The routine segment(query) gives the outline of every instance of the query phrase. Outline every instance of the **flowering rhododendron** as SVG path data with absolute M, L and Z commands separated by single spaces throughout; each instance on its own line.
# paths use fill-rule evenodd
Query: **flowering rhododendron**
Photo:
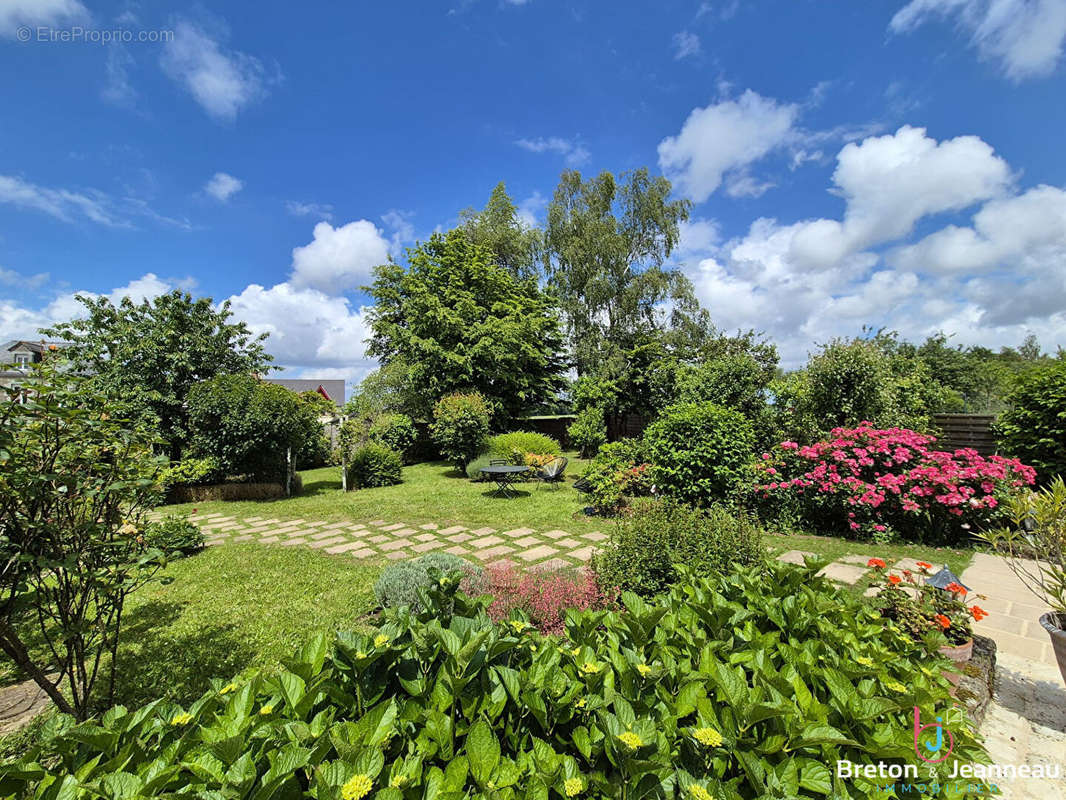
M 900 428 L 878 429 L 867 421 L 854 428 L 835 428 L 828 439 L 805 446 L 789 441 L 783 442 L 756 463 L 756 496 L 767 500 L 793 498 L 800 507 L 800 513 L 817 523 L 886 540 L 893 531 L 911 539 L 959 539 L 969 526 L 990 522 L 1004 497 L 1035 482 L 1035 470 L 1015 459 L 994 455 L 985 458 L 971 448 L 947 452 L 934 449 L 935 437 Z

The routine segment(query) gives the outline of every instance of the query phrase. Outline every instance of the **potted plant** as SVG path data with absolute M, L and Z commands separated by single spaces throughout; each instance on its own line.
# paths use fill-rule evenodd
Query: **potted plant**
M 1048 631 L 1061 674 L 1066 682 L 1066 571 L 1066 484 L 1060 475 L 1044 489 L 1008 499 L 1005 504 L 1009 526 L 977 534 L 978 538 L 1006 558 L 1011 569 L 1019 578 L 1051 610 L 1040 617 L 1040 624 Z
M 917 562 L 918 573 L 904 569 L 901 574 L 885 572 L 885 561 L 876 558 L 869 561 L 867 565 L 879 571 L 878 580 L 872 584 L 880 589 L 877 595 L 883 615 L 894 622 L 916 641 L 925 641 L 931 633 L 941 633 L 948 643 L 936 645 L 939 652 L 956 663 L 964 663 L 972 658 L 973 642 L 971 620 L 981 620 L 987 613 L 980 606 L 968 604 L 969 591 L 958 582 L 952 581 L 943 588 L 938 588 L 926 580 L 933 566 L 926 562 Z

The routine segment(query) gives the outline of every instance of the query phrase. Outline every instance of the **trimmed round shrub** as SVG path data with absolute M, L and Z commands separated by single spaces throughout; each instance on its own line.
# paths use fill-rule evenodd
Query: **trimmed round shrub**
M 158 549 L 171 556 L 178 554 L 184 556 L 193 554 L 203 549 L 205 538 L 200 528 L 191 522 L 186 517 L 175 515 L 168 515 L 161 520 L 149 524 L 144 531 L 144 542 L 147 547 Z
M 1041 483 L 1048 483 L 1057 475 L 1066 476 L 1066 360 L 1060 359 L 1048 365 L 1033 369 L 1019 376 L 1007 399 L 1010 407 L 999 417 L 996 429 L 1005 451 L 1037 469 Z
M 592 458 L 607 440 L 607 431 L 603 408 L 596 406 L 591 406 L 578 413 L 576 420 L 567 428 L 571 443 L 578 451 L 582 458 Z
M 483 571 L 481 567 L 452 554 L 446 553 L 430 553 L 415 559 L 392 564 L 384 569 L 374 587 L 375 596 L 379 604 L 384 608 L 406 606 L 417 612 L 421 610 L 422 604 L 419 595 L 419 588 L 427 588 L 433 584 L 434 579 L 430 572 L 431 568 L 446 574 L 457 571 L 461 572 L 465 582 L 479 584 Z
M 398 413 L 385 413 L 374 420 L 369 429 L 369 438 L 400 454 L 403 461 L 407 464 L 409 452 L 417 437 L 417 431 L 411 418 L 404 414 Z
M 620 519 L 608 542 L 596 555 L 593 565 L 600 586 L 633 591 L 647 598 L 668 590 L 679 580 L 678 565 L 682 565 L 696 575 L 721 577 L 739 568 L 763 564 L 767 559 L 761 531 L 752 518 L 743 513 L 734 516 L 719 507 L 703 510 L 668 500 L 644 498 L 635 502 L 628 513 Z
M 747 477 L 747 469 L 754 456 L 754 435 L 749 421 L 741 412 L 706 402 L 677 404 L 666 409 L 660 417 L 648 427 L 644 436 L 654 484 L 658 492 L 697 506 L 702 506 L 732 498 Z
M 402 480 L 402 460 L 398 453 L 378 443 L 370 442 L 360 447 L 353 453 L 348 470 L 348 485 L 353 488 L 372 488 L 399 484 Z
M 456 393 L 443 397 L 434 407 L 431 434 L 433 439 L 444 458 L 452 463 L 460 473 L 464 472 L 466 465 L 484 450 L 491 412 L 487 401 L 478 393 Z
M 490 438 L 488 444 L 488 455 L 499 458 L 511 458 L 515 451 L 524 454 L 548 455 L 555 456 L 561 454 L 561 446 L 554 438 L 537 432 L 518 431 L 496 435 Z

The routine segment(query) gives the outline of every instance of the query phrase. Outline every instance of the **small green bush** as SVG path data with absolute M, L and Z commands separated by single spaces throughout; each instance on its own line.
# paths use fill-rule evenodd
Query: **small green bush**
M 1066 476 L 1066 359 L 1061 358 L 1049 365 L 1033 369 L 1021 375 L 1008 396 L 1009 407 L 999 418 L 996 428 L 1005 452 L 1036 468 L 1041 483 L 1047 484 L 1057 475 Z
M 618 513 L 629 499 L 649 495 L 651 491 L 647 449 L 643 441 L 638 439 L 623 439 L 601 446 L 594 460 L 588 465 L 582 478 L 586 485 L 591 506 L 597 513 L 610 516 Z
M 481 567 L 453 554 L 445 553 L 430 553 L 415 559 L 391 564 L 383 570 L 374 587 L 375 596 L 381 607 L 390 608 L 409 606 L 416 613 L 421 611 L 422 604 L 419 595 L 419 588 L 428 588 L 434 585 L 435 579 L 429 571 L 434 568 L 443 574 L 459 571 L 465 580 L 479 583 L 483 572 Z
M 467 465 L 465 472 L 468 478 L 473 481 L 483 481 L 488 478 L 479 471 L 484 467 L 489 466 L 491 461 L 496 460 L 495 456 L 483 455 L 476 458 Z
M 607 431 L 603 408 L 596 406 L 591 406 L 581 411 L 574 422 L 568 427 L 568 433 L 572 446 L 576 448 L 582 458 L 592 458 L 607 440 Z
M 703 506 L 731 499 L 748 476 L 748 468 L 754 457 L 754 436 L 750 423 L 741 412 L 707 402 L 678 404 L 670 407 L 645 431 L 644 438 L 652 468 L 652 479 L 659 492 L 696 506 Z
M 188 486 L 206 483 L 219 477 L 219 463 L 217 459 L 210 457 L 200 458 L 188 457 L 179 462 L 173 462 L 160 472 L 160 483 L 167 488 L 175 486 Z
M 556 440 L 546 435 L 535 432 L 518 431 L 497 435 L 490 438 L 488 444 L 488 454 L 497 458 L 511 458 L 514 450 L 524 454 L 532 453 L 539 455 L 559 455 L 561 451 L 561 446 Z
M 378 443 L 370 442 L 358 448 L 353 454 L 348 470 L 348 484 L 352 489 L 372 488 L 399 484 L 402 480 L 402 460 L 398 453 Z
M 455 466 L 460 473 L 464 472 L 466 465 L 484 450 L 491 413 L 489 405 L 479 393 L 464 394 L 456 393 L 443 397 L 434 407 L 431 434 L 442 455 Z
M 409 452 L 417 437 L 417 431 L 411 418 L 404 414 L 398 413 L 385 413 L 375 419 L 370 426 L 368 435 L 371 439 L 400 454 L 404 462 L 408 463 Z
M 619 520 L 609 540 L 594 558 L 594 568 L 601 586 L 631 590 L 647 598 L 668 590 L 679 580 L 677 566 L 683 566 L 695 575 L 720 577 L 731 573 L 737 568 L 763 564 L 767 558 L 761 532 L 753 520 L 745 514 L 733 515 L 721 508 L 697 509 L 669 500 L 644 498 L 635 502 L 627 514 Z
M 175 515 L 168 515 L 161 520 L 151 523 L 145 528 L 144 537 L 146 547 L 158 549 L 170 556 L 177 554 L 184 556 L 193 554 L 203 549 L 205 538 L 200 528 L 191 522 L 186 517 Z

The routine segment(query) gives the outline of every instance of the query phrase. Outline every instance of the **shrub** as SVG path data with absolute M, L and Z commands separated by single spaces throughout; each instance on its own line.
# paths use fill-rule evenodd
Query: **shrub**
M 608 594 L 601 590 L 593 575 L 574 568 L 521 570 L 508 562 L 489 564 L 480 580 L 472 581 L 466 590 L 492 595 L 493 600 L 488 609 L 489 617 L 498 621 L 513 618 L 515 610 L 522 612 L 541 633 L 558 634 L 564 631 L 565 614 L 568 609 L 583 610 L 596 610 L 610 607 L 614 593 Z
M 407 463 L 409 452 L 417 437 L 417 431 L 411 418 L 406 415 L 398 413 L 385 413 L 376 418 L 370 425 L 368 434 L 371 439 L 400 454 L 401 458 Z
M 483 451 L 489 427 L 490 409 L 484 398 L 478 393 L 465 394 L 457 393 L 443 397 L 434 407 L 431 435 L 446 460 L 450 461 L 461 474 L 468 463 Z
M 644 499 L 636 502 L 627 514 L 618 521 L 606 546 L 597 553 L 593 565 L 600 585 L 630 590 L 647 597 L 666 591 L 678 581 L 680 565 L 695 575 L 725 575 L 742 566 L 764 564 L 766 554 L 761 531 L 750 517 L 742 513 L 735 516 L 720 508 L 700 510 L 669 500 Z
M 144 535 L 145 545 L 150 548 L 156 548 L 171 556 L 175 554 L 190 555 L 203 549 L 205 538 L 199 527 L 194 524 L 185 517 L 176 515 L 168 515 L 161 520 L 151 523 L 145 528 Z
M 652 487 L 648 470 L 646 449 L 643 440 L 623 439 L 602 446 L 595 458 L 587 467 L 582 478 L 586 486 L 591 506 L 598 513 L 605 515 L 616 515 L 631 498 L 650 495 Z
M 1061 358 L 1046 366 L 1033 369 L 1019 376 L 1007 398 L 1010 407 L 997 420 L 996 430 L 1006 451 L 1018 457 L 1037 469 L 1042 483 L 1048 482 L 1056 475 L 1066 476 L 1066 358 Z
M 488 442 L 488 452 L 491 456 L 501 458 L 511 458 L 513 453 L 517 451 L 522 454 L 550 455 L 555 456 L 561 454 L 561 446 L 556 440 L 546 435 L 535 432 L 518 431 L 498 435 L 491 437 Z
M 603 408 L 596 406 L 591 406 L 579 412 L 576 419 L 568 428 L 568 433 L 571 443 L 578 451 L 581 457 L 590 458 L 594 456 L 602 445 L 607 442 L 607 432 Z
M 466 466 L 465 473 L 470 480 L 477 482 L 486 480 L 487 476 L 484 475 L 479 471 L 484 467 L 490 466 L 491 461 L 496 459 L 487 455 L 483 455 L 477 457 Z
M 169 466 L 163 469 L 160 474 L 160 482 L 164 487 L 189 486 L 207 483 L 219 476 L 219 462 L 213 458 L 200 458 L 188 457 L 179 462 L 171 462 Z
M 782 498 L 796 507 L 804 520 L 820 531 L 885 540 L 895 534 L 912 541 L 955 543 L 966 540 L 976 529 L 993 524 L 999 515 L 998 505 L 1014 492 L 1034 481 L 1036 472 L 1016 459 L 993 456 L 986 458 L 969 448 L 949 453 L 931 449 L 936 438 L 905 429 L 878 429 L 865 422 L 858 427 L 833 429 L 830 439 L 805 446 L 786 441 L 765 454 L 755 467 L 757 498 L 774 503 Z
M 187 706 L 161 701 L 131 712 L 121 707 L 82 727 L 59 715 L 4 779 L 4 795 L 51 798 L 50 787 L 76 785 L 98 797 L 135 796 L 377 798 L 547 797 L 612 798 L 811 798 L 847 797 L 879 797 L 878 778 L 835 778 L 835 763 L 889 763 L 916 775 L 913 784 L 940 783 L 915 751 L 913 709 L 939 716 L 954 738 L 953 756 L 961 764 L 988 762 L 970 722 L 926 648 L 899 634 L 867 603 L 803 568 L 774 564 L 768 577 L 760 571 L 743 571 L 717 580 L 693 579 L 650 604 L 627 592 L 618 611 L 567 612 L 566 640 L 543 636 L 527 625 L 493 623 L 487 613 L 488 600 L 456 595 L 454 578 L 429 590 L 431 605 L 416 615 L 407 608 L 387 609 L 378 628 L 315 638 L 285 664 L 214 688 Z M 513 622 L 528 622 L 517 610 Z
M 383 608 L 411 607 L 416 612 L 422 609 L 420 590 L 431 588 L 441 576 L 458 571 L 464 580 L 481 586 L 482 568 L 451 553 L 429 553 L 418 558 L 391 564 L 383 570 L 374 587 L 375 598 Z M 430 570 L 437 570 L 437 575 L 432 574 Z
M 360 447 L 353 453 L 348 466 L 347 482 L 349 487 L 357 489 L 382 487 L 402 483 L 402 461 L 399 454 L 378 443 L 370 442 Z
M 652 469 L 652 478 L 658 492 L 695 505 L 705 505 L 732 497 L 747 476 L 746 469 L 753 459 L 754 438 L 750 423 L 741 412 L 721 407 L 709 402 L 677 404 L 666 409 L 660 417 L 648 427 L 644 436 Z

